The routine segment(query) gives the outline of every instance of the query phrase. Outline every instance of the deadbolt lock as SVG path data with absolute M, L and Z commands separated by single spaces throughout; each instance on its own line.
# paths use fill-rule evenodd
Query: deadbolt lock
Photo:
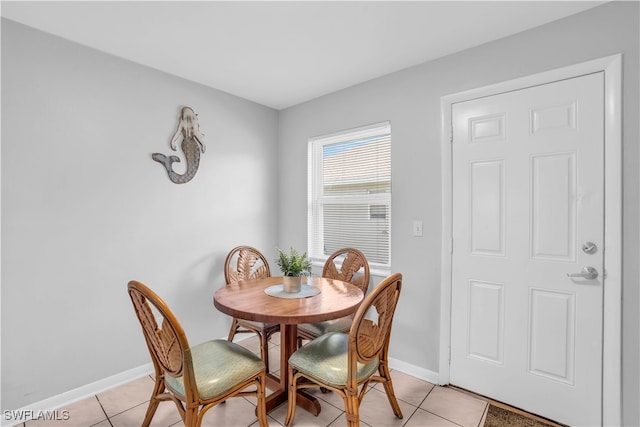
M 595 243 L 591 242 L 585 242 L 584 244 L 583 242 L 582 248 L 583 252 L 589 254 L 593 254 L 597 252 L 597 247 Z

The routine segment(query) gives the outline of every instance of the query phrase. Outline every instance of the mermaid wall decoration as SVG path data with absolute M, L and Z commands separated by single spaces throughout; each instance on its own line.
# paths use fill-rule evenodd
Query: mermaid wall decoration
M 203 139 L 203 135 L 200 131 L 197 115 L 192 108 L 184 106 L 181 110 L 177 129 L 170 142 L 170 146 L 172 150 L 176 151 L 176 144 L 182 136 L 181 148 L 185 156 L 186 162 L 186 171 L 182 174 L 178 174 L 173 169 L 173 163 L 182 161 L 176 155 L 167 156 L 161 153 L 156 153 L 152 154 L 152 159 L 164 165 L 170 179 L 173 183 L 180 184 L 188 182 L 194 177 L 198 169 L 200 160 L 201 152 L 204 153 L 206 149 Z

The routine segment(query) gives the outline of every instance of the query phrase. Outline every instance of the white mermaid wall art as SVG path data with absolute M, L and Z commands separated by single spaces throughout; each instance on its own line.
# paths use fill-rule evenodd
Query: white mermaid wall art
M 198 117 L 192 108 L 186 106 L 181 109 L 177 129 L 170 142 L 170 146 L 173 151 L 176 151 L 176 144 L 182 136 L 181 148 L 184 154 L 186 162 L 186 169 L 183 174 L 179 174 L 173 170 L 173 163 L 181 161 L 179 157 L 174 155 L 169 156 L 159 153 L 152 153 L 152 159 L 164 165 L 170 179 L 173 183 L 180 184 L 188 182 L 195 176 L 199 166 L 201 153 L 204 154 L 206 148 L 203 139 L 203 135 L 199 129 Z

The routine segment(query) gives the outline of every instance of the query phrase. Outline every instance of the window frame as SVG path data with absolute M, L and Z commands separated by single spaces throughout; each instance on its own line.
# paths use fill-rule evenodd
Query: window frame
M 388 219 L 368 217 L 368 221 L 388 221 L 388 238 L 387 255 L 388 263 L 382 263 L 369 261 L 372 273 L 386 274 L 390 271 L 392 259 L 391 254 L 392 184 L 388 192 L 376 192 L 354 195 L 339 195 L 327 196 L 322 194 L 323 176 L 323 163 L 324 157 L 323 148 L 327 145 L 351 141 L 388 134 L 391 139 L 391 125 L 389 121 L 369 125 L 337 132 L 308 139 L 308 213 L 307 217 L 308 223 L 308 254 L 314 265 L 322 266 L 330 254 L 324 254 L 320 248 L 324 247 L 324 225 L 321 213 L 321 206 L 328 204 L 338 205 L 343 204 L 366 204 L 370 207 L 374 205 L 378 206 L 382 205 L 388 207 Z

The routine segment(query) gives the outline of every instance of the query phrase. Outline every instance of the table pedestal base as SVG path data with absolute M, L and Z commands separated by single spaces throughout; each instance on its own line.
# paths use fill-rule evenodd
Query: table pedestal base
M 291 355 L 297 348 L 297 324 L 289 325 L 281 324 L 281 346 L 280 350 L 283 354 L 281 355 L 280 376 L 279 378 L 269 372 L 267 375 L 267 385 L 276 390 L 266 397 L 266 409 L 267 413 L 288 400 L 288 360 Z M 297 392 L 296 402 L 297 406 L 301 407 L 317 416 L 321 410 L 320 402 L 312 395 L 303 390 Z
M 315 397 L 304 391 L 298 391 L 296 399 L 296 404 L 316 416 L 320 414 L 321 408 L 320 402 Z M 266 397 L 266 412 L 268 413 L 283 403 L 287 402 L 288 398 L 288 393 L 281 390 L 278 390 Z

